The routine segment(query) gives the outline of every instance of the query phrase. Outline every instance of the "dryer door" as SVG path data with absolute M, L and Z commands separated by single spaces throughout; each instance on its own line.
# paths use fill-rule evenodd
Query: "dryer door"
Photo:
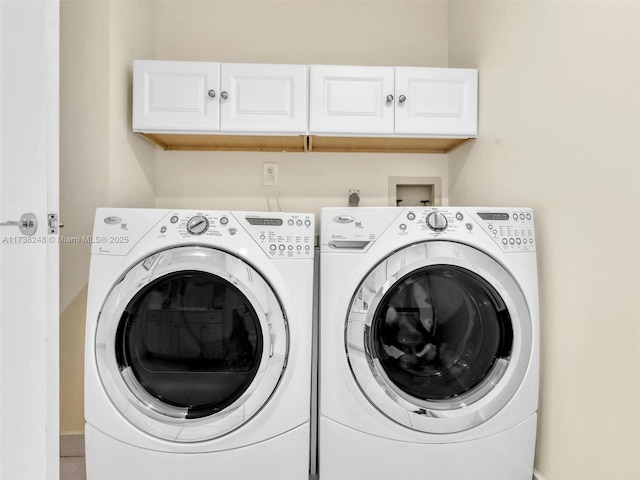
M 273 394 L 285 368 L 288 348 L 288 330 L 285 315 L 276 295 L 265 279 L 247 263 L 225 252 L 203 247 L 178 247 L 154 254 L 135 265 L 109 293 L 100 315 L 96 335 L 96 359 L 103 386 L 115 406 L 134 426 L 153 436 L 178 442 L 195 442 L 216 438 L 241 426 L 259 411 Z
M 513 396 L 525 375 L 532 350 L 532 325 L 526 301 L 518 285 L 507 271 L 491 257 L 471 247 L 453 242 L 434 241 L 412 245 L 395 252 L 377 265 L 360 284 L 351 302 L 346 322 L 345 341 L 350 367 L 358 384 L 365 395 L 379 410 L 395 421 L 415 430 L 433 433 L 452 433 L 472 428 L 496 414 Z

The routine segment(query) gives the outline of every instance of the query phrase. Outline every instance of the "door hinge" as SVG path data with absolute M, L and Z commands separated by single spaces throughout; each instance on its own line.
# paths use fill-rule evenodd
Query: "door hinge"
M 58 215 L 56 214 L 49 214 L 48 217 L 48 233 L 53 235 L 57 235 L 59 231 L 59 227 L 63 225 L 59 225 L 58 219 Z

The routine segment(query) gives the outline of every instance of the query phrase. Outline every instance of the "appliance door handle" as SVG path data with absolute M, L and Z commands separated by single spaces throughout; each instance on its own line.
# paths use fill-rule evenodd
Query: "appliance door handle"
M 337 240 L 329 242 L 328 246 L 333 249 L 343 249 L 360 250 L 364 250 L 372 242 L 368 241 L 341 240 Z

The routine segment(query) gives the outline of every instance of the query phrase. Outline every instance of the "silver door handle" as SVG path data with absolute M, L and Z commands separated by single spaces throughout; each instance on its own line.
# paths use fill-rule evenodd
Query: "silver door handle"
M 10 221 L 0 222 L 0 226 L 17 226 L 22 234 L 26 236 L 30 236 L 34 235 L 37 229 L 37 220 L 36 216 L 32 213 L 26 213 L 20 216 L 20 220 L 16 221 Z

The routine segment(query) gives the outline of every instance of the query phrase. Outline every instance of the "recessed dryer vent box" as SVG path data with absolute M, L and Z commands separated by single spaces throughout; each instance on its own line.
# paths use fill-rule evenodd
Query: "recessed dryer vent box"
M 389 177 L 389 206 L 423 206 L 427 200 L 426 206 L 440 206 L 442 203 L 442 198 L 441 177 Z

